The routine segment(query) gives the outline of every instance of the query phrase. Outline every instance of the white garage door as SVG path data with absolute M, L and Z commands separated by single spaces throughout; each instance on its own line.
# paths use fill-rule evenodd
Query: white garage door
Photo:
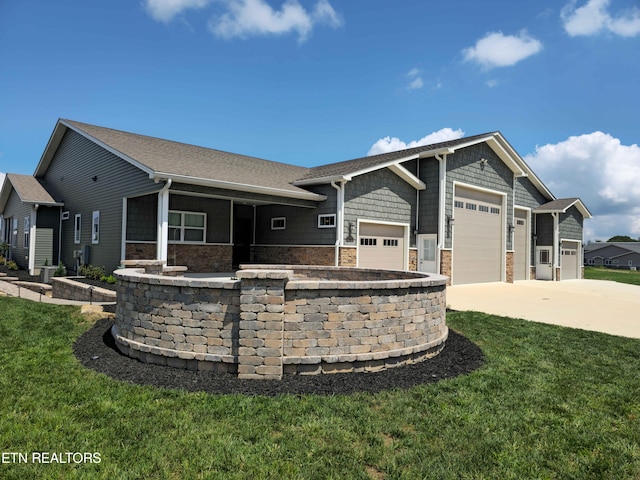
M 359 234 L 358 266 L 364 268 L 371 268 L 405 270 L 405 244 L 404 239 L 405 227 L 401 226 L 370 223 L 360 223 Z
M 529 229 L 527 223 L 527 211 L 516 209 L 514 212 L 514 235 L 513 239 L 514 257 L 514 280 L 529 280 L 529 275 L 528 268 L 527 241 Z
M 577 272 L 578 266 L 578 242 L 564 242 L 562 242 L 561 251 L 561 279 L 564 280 L 578 278 Z
M 502 220 L 503 216 L 502 207 L 502 196 L 458 187 L 455 192 L 454 205 L 453 253 L 452 284 L 491 282 L 502 281 L 503 233 Z

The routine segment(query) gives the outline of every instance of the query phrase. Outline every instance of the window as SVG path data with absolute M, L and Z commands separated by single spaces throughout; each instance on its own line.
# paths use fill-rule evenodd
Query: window
M 206 214 L 199 212 L 191 212 L 169 211 L 169 241 L 176 243 L 204 243 L 206 239 L 205 237 L 206 227 Z
M 629 267 L 633 266 L 633 262 L 632 260 L 628 260 L 628 265 Z
M 318 215 L 318 228 L 335 228 L 336 224 L 336 215 L 334 214 L 320 214 L 322 215 Z
M 464 208 L 464 202 L 457 200 L 454 203 L 455 208 Z
M 523 220 L 518 220 L 516 221 L 517 225 L 525 225 L 525 221 Z
M 479 211 L 487 213 L 489 213 L 489 207 L 485 205 L 479 205 Z
M 466 203 L 466 209 L 469 210 L 473 210 L 475 211 L 477 209 L 477 205 L 474 203 Z
M 81 214 L 77 214 L 75 215 L 74 228 L 74 243 L 76 244 L 80 244 L 81 238 Z
M 604 262 L 605 265 L 611 265 L 611 260 L 609 259 L 605 259 Z
M 98 211 L 94 211 L 92 217 L 92 244 L 98 244 L 99 242 L 99 232 L 100 216 L 100 212 Z
M 62 220 L 68 220 L 70 217 L 70 212 L 68 211 L 63 211 L 61 217 Z
M 27 249 L 29 248 L 30 228 L 30 217 L 25 217 L 24 220 L 23 228 L 24 240 L 23 248 Z
M 593 258 L 589 258 L 591 259 L 588 259 L 587 263 L 589 264 L 587 265 L 594 265 L 595 263 L 594 259 Z
M 12 222 L 12 231 L 11 242 L 11 246 L 16 247 L 17 247 L 18 231 L 18 219 L 13 217 Z
M 377 239 L 375 238 L 366 238 L 364 237 L 360 239 L 360 245 L 363 246 L 376 246 L 377 244 Z
M 544 249 L 546 250 L 540 250 L 539 253 L 539 263 L 542 264 L 548 264 L 550 263 L 549 254 L 550 254 L 549 250 Z
M 396 239 L 384 239 L 383 242 L 383 246 L 392 247 L 397 247 L 398 245 L 398 240 Z
M 284 230 L 286 227 L 286 217 L 274 217 L 272 218 L 271 219 L 271 229 L 274 230 Z
M 499 214 L 500 212 L 500 208 L 493 207 L 490 209 L 490 213 L 493 214 Z

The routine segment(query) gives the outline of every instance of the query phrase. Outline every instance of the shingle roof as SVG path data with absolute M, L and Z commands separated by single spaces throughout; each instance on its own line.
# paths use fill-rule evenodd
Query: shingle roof
M 307 174 L 307 168 L 182 143 L 178 142 L 101 127 L 70 120 L 62 120 L 61 122 L 87 134 L 113 150 L 146 167 L 155 174 L 165 174 L 172 177 L 178 176 L 194 179 L 213 179 L 219 182 L 260 187 L 301 195 L 313 195 L 308 191 L 293 185 L 293 181 Z
M 579 198 L 572 198 L 558 199 L 539 206 L 532 211 L 535 213 L 565 213 L 567 209 L 574 205 L 579 209 L 585 218 L 591 218 L 592 216 L 586 207 Z
M 56 201 L 43 186 L 38 179 L 30 175 L 10 174 L 12 173 L 6 175 L 7 182 L 10 182 L 13 188 L 19 197 L 22 203 L 29 204 L 54 205 L 61 205 L 61 203 Z
M 492 132 L 483 134 L 427 145 L 376 155 L 358 158 L 350 160 L 315 167 L 308 169 L 306 175 L 298 179 L 300 181 L 307 181 L 315 179 L 322 179 L 330 177 L 337 177 L 368 169 L 379 165 L 383 165 L 403 158 L 414 156 L 422 152 L 450 148 L 467 143 L 471 143 L 476 140 L 493 135 Z
M 584 246 L 585 253 L 589 253 L 611 246 L 613 246 L 628 250 L 629 252 L 633 252 L 640 253 L 640 242 L 595 242 Z

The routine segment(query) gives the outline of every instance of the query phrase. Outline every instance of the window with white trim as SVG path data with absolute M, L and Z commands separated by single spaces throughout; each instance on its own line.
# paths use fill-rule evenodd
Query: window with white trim
M 390 247 L 397 247 L 399 244 L 398 239 L 383 239 L 383 246 Z
M 376 238 L 372 238 L 364 237 L 360 239 L 360 245 L 363 246 L 376 246 L 377 244 L 377 240 Z
M 23 248 L 27 249 L 29 248 L 30 234 L 30 217 L 26 217 L 24 218 L 23 231 L 24 239 Z
M 169 243 L 205 243 L 206 239 L 206 222 L 207 220 L 206 213 L 200 212 L 169 211 Z
M 286 217 L 272 217 L 271 220 L 271 230 L 282 230 L 286 229 Z
M 99 242 L 100 217 L 100 212 L 98 211 L 93 211 L 92 218 L 92 244 L 98 244 Z
M 81 214 L 75 214 L 74 221 L 74 244 L 80 244 L 81 240 Z
M 70 217 L 70 212 L 68 211 L 63 211 L 61 217 L 62 220 L 68 220 Z
M 13 217 L 12 222 L 12 231 L 11 242 L 11 246 L 16 247 L 17 247 L 18 231 L 18 219 Z
M 322 214 L 318 215 L 318 228 L 335 228 L 336 226 L 336 214 Z

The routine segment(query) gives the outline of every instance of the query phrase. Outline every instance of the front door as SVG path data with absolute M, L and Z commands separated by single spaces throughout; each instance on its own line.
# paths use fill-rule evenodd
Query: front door
M 418 238 L 419 262 L 418 269 L 420 272 L 437 273 L 436 254 L 436 240 L 437 236 L 433 233 L 428 235 L 419 235 Z
M 536 279 L 541 280 L 552 280 L 552 247 L 548 246 L 541 246 L 536 248 Z
M 251 246 L 253 242 L 253 233 L 254 209 L 252 205 L 234 204 L 233 231 L 233 253 L 232 264 L 235 269 L 241 264 L 251 263 Z

